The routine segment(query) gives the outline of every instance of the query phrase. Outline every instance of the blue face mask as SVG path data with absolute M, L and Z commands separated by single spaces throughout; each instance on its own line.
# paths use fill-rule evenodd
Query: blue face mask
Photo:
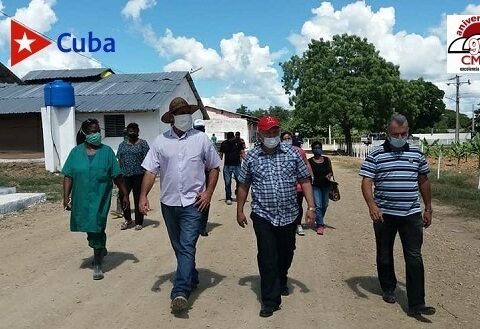
M 323 152 L 321 149 L 313 149 L 313 154 L 316 156 L 321 156 Z
M 390 145 L 394 148 L 399 149 L 403 148 L 407 142 L 407 137 L 403 138 L 399 138 L 389 137 L 389 141 Z

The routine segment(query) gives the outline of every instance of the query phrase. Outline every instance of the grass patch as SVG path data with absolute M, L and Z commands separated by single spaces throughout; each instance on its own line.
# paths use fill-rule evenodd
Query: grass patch
M 17 187 L 17 192 L 32 193 L 45 193 L 48 201 L 53 202 L 61 200 L 63 191 L 62 183 L 63 181 L 63 176 L 55 173 L 51 173 L 45 170 L 42 164 L 30 164 L 9 163 L 5 164 L 0 164 L 0 186 L 11 187 Z
M 451 171 L 442 172 L 439 180 L 434 177 L 430 177 L 432 184 L 432 194 L 433 198 L 437 199 L 447 204 L 457 206 L 462 213 L 473 218 L 480 218 L 480 190 L 477 189 L 478 177 L 472 173 L 470 174 L 458 173 Z

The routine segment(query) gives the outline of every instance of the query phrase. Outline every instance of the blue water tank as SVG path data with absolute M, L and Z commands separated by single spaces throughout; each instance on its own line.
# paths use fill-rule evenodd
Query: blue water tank
M 53 82 L 47 83 L 44 87 L 44 94 L 45 106 L 70 107 L 75 105 L 75 95 L 73 86 L 69 83 L 61 80 L 54 80 Z

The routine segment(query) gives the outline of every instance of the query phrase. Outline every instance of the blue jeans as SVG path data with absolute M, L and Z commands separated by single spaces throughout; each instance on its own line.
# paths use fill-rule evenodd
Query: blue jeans
M 328 206 L 329 200 L 329 196 L 330 188 L 329 186 L 325 187 L 321 187 L 313 186 L 313 193 L 316 211 L 316 224 L 317 226 L 321 226 L 325 225 L 324 222 L 324 217 Z
M 171 244 L 174 250 L 177 261 L 177 268 L 174 280 L 173 287 L 171 294 L 172 299 L 180 295 L 188 298 L 192 290 L 195 289 L 199 282 L 198 277 L 198 272 L 195 267 L 195 263 L 196 245 L 202 224 L 202 214 L 197 208 L 192 205 L 184 207 L 178 206 L 168 206 L 162 203 L 161 208 L 162 213 L 167 229 Z
M 223 177 L 225 182 L 225 186 L 226 200 L 232 200 L 231 184 L 232 180 L 232 174 L 233 174 L 238 186 L 238 178 L 240 170 L 240 165 L 236 165 L 230 166 L 225 165 L 223 171 Z

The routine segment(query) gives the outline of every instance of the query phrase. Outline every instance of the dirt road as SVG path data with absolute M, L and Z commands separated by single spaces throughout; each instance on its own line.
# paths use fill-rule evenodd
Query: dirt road
M 68 215 L 59 204 L 46 204 L 0 220 L 0 328 L 169 328 L 173 327 L 194 328 L 480 328 L 480 221 L 467 221 L 455 217 L 455 210 L 435 204 L 434 223 L 425 233 L 424 256 L 426 272 L 428 302 L 437 307 L 437 314 L 428 318 L 434 323 L 424 323 L 405 315 L 406 302 L 404 265 L 399 240 L 396 245 L 397 272 L 400 284 L 397 293 L 399 304 L 391 305 L 382 302 L 376 277 L 373 234 L 370 220 L 359 190 L 360 179 L 354 171 L 336 167 L 336 176 L 341 185 L 342 201 L 330 205 L 327 215 L 328 227 L 325 236 L 318 236 L 310 229 L 304 237 L 297 237 L 297 248 L 290 274 L 291 295 L 283 299 L 282 309 L 269 319 L 259 318 L 259 280 L 256 262 L 256 246 L 252 226 L 242 230 L 235 222 L 235 205 L 229 206 L 223 202 L 223 181 L 219 182 L 212 206 L 209 237 L 199 239 L 197 262 L 200 274 L 200 286 L 191 298 L 192 308 L 184 316 L 176 317 L 169 312 L 169 296 L 175 263 L 163 221 L 159 214 L 158 183 L 150 197 L 150 203 L 156 209 L 149 214 L 146 227 L 141 231 L 119 231 L 120 220 L 110 218 L 107 231 L 109 255 L 105 259 L 105 280 L 93 281 L 90 268 L 91 256 L 84 234 L 69 232 Z

